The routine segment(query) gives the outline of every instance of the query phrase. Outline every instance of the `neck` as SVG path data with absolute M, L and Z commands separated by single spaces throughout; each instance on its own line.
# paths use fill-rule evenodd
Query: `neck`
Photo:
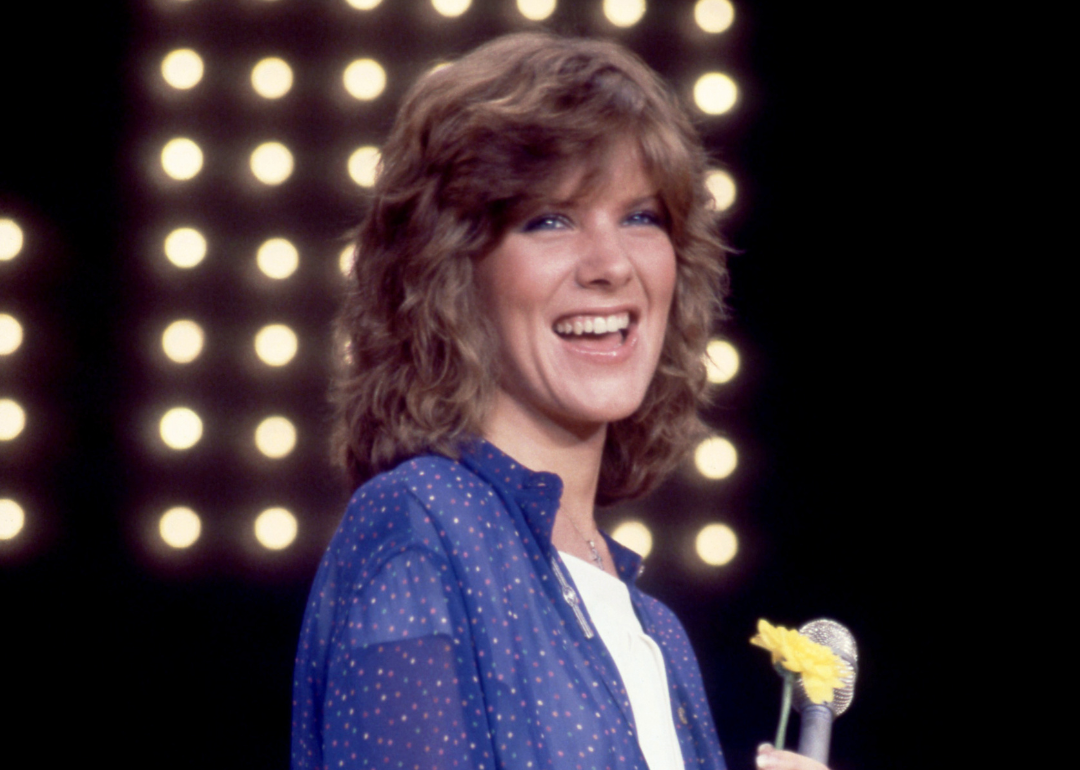
M 484 437 L 531 470 L 555 473 L 562 481 L 563 489 L 552 535 L 552 542 L 557 549 L 571 553 L 593 564 L 594 558 L 587 540 L 592 540 L 602 557 L 605 570 L 614 574 L 613 564 L 605 542 L 599 535 L 594 519 L 595 501 L 601 462 L 607 431 L 607 424 L 567 427 L 548 420 L 529 419 L 516 413 L 516 402 L 497 398 L 485 424 Z

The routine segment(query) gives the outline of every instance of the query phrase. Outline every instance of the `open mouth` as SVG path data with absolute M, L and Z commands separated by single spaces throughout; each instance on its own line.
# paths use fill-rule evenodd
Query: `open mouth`
M 591 344 L 621 345 L 626 339 L 631 322 L 630 312 L 623 312 L 605 316 L 595 315 L 579 315 L 561 319 L 554 325 L 554 332 L 564 339 Z

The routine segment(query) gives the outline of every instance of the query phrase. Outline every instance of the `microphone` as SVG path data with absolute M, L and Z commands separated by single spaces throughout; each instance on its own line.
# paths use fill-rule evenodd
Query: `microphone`
M 851 674 L 843 680 L 843 686 L 835 690 L 832 703 L 813 704 L 807 695 L 800 679 L 797 683 L 794 695 L 795 707 L 800 713 L 800 732 L 798 753 L 827 765 L 832 723 L 835 718 L 847 710 L 853 698 L 858 656 L 855 641 L 849 630 L 841 624 L 829 619 L 818 619 L 807 622 L 799 629 L 799 633 L 818 643 L 828 647 L 851 667 Z

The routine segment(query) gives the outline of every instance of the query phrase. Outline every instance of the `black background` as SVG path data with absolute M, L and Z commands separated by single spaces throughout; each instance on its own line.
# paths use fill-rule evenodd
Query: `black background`
M 923 766 L 934 719 L 910 729 L 939 665 L 927 641 L 965 591 L 964 572 L 948 556 L 959 526 L 952 458 L 964 450 L 952 406 L 950 338 L 958 332 L 938 277 L 951 267 L 941 239 L 929 244 L 927 226 L 943 219 L 935 109 L 922 89 L 921 44 L 906 20 L 862 4 L 767 4 L 739 7 L 741 66 L 751 80 L 735 140 L 724 149 L 724 159 L 740 170 L 740 202 L 728 229 L 733 255 L 732 336 L 744 351 L 745 370 L 711 418 L 746 437 L 744 480 L 733 493 L 745 531 L 740 561 L 721 582 L 681 571 L 661 555 L 651 563 L 641 585 L 670 604 L 685 623 L 697 648 L 730 767 L 751 768 L 753 747 L 774 731 L 780 688 L 762 653 L 746 644 L 758 616 L 791 626 L 822 614 L 846 622 L 858 638 L 863 656 L 855 703 L 834 730 L 833 768 Z M 286 767 L 288 758 L 291 664 L 313 562 L 286 575 L 249 577 L 220 570 L 162 575 L 132 555 L 122 511 L 133 472 L 120 433 L 126 363 L 120 341 L 126 314 L 124 209 L 130 189 L 125 157 L 135 13 L 124 4 L 22 7 L 9 22 L 1 49 L 0 212 L 44 227 L 51 259 L 21 286 L 62 341 L 40 360 L 43 396 L 63 405 L 53 433 L 26 476 L 53 501 L 42 547 L 29 556 L 0 557 L 0 642 L 6 743 L 45 766 L 94 758 L 117 767 Z M 13 475 L 14 461 L 0 456 L 0 473 Z

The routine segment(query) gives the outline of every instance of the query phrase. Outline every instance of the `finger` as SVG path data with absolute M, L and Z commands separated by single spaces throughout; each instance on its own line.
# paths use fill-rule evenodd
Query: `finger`
M 756 761 L 757 767 L 763 770 L 829 770 L 826 766 L 814 760 L 791 751 L 778 751 L 771 745 L 766 743 L 759 746 Z

